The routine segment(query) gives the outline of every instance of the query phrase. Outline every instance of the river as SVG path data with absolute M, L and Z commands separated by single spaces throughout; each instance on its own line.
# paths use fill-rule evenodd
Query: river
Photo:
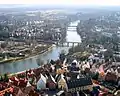
M 42 62 L 46 63 L 47 61 L 52 59 L 54 60 L 58 59 L 59 53 L 63 50 L 67 53 L 70 47 L 59 47 L 55 46 L 52 48 L 53 49 L 43 54 L 38 55 L 33 57 L 27 58 L 27 59 L 14 62 L 10 63 L 0 64 L 0 73 L 5 74 L 3 73 L 10 72 L 8 73 L 13 73 L 25 70 L 32 68 L 35 68 L 39 66 L 38 61 L 41 60 L 42 60 Z M 81 42 L 81 37 L 77 34 L 76 27 L 79 22 L 80 21 L 74 21 L 76 22 L 71 22 L 69 26 L 68 27 L 67 32 L 66 41 L 71 42 L 77 42 L 77 41 Z

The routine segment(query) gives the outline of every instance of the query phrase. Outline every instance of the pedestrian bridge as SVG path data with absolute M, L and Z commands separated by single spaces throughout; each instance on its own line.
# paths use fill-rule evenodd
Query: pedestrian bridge
M 81 44 L 81 42 L 56 42 L 56 46 L 63 47 L 73 47 Z

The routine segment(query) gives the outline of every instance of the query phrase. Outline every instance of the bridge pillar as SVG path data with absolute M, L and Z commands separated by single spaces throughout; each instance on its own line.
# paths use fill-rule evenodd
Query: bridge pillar
M 67 42 L 67 47 L 69 47 L 69 42 Z
M 80 43 L 78 43 L 78 46 L 80 46 Z
M 72 46 L 73 46 L 74 48 L 75 44 L 74 42 Z
M 64 45 L 64 43 L 62 43 L 62 48 Z
M 57 41 L 56 43 L 57 47 L 59 44 Z

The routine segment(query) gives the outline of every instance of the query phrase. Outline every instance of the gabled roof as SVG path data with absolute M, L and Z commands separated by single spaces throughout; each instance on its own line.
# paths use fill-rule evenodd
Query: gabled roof
M 19 81 L 20 80 L 16 77 L 15 76 L 15 81 Z
M 45 73 L 45 78 L 48 79 L 48 77 Z
M 72 64 L 73 63 L 77 63 L 76 64 L 78 63 L 77 60 L 73 60 Z
M 35 74 L 32 69 L 31 74 Z
M 76 79 L 74 78 L 78 78 L 76 77 L 80 74 L 76 72 L 69 72 L 68 74 L 70 77 Z
M 60 75 L 61 74 L 56 74 L 55 79 L 56 83 L 57 82 Z
M 13 83 L 13 81 L 9 79 L 10 84 L 12 81 Z
M 77 79 L 80 79 L 80 77 L 81 76 L 77 75 Z
M 53 65 L 51 65 L 52 70 L 55 70 L 55 66 Z
M 41 76 L 37 83 L 37 89 L 39 90 L 47 88 L 46 87 L 46 78 L 41 74 L 40 73 Z
M 48 79 L 55 83 L 56 83 L 56 82 L 53 76 L 51 74 Z
M 66 81 L 64 77 L 66 77 L 62 74 L 58 77 L 57 82 L 59 82 L 61 80 Z
M 62 74 L 57 74 L 55 78 L 56 82 L 57 82 L 62 78 L 63 80 L 65 76 Z
M 68 89 L 80 87 L 90 85 L 92 85 L 92 81 L 90 77 L 82 77 L 82 78 L 70 80 L 68 81 L 67 82 Z
M 40 73 L 40 78 L 37 83 L 38 83 L 41 81 L 39 80 L 43 80 L 44 83 L 46 83 L 46 78 L 41 74 Z
M 25 95 L 21 90 L 20 88 L 16 96 L 25 96 Z
M 25 87 L 22 91 L 24 92 L 22 93 L 29 94 L 30 91 L 35 89 L 34 88 L 33 86 L 28 86 L 30 87 Z
M 26 87 L 32 86 L 31 85 L 28 80 Z

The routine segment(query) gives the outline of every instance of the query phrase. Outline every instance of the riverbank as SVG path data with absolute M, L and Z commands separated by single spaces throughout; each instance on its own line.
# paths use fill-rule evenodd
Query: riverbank
M 35 56 L 43 54 L 49 51 L 53 48 L 53 45 L 49 45 L 51 46 L 49 47 L 48 48 L 41 51 L 42 52 L 37 52 L 33 54 L 28 55 L 24 57 L 22 57 L 10 58 L 5 60 L 5 59 L 0 61 L 0 64 L 9 63 L 19 61 L 24 60 L 28 58 L 31 58 Z
M 17 58 L 13 58 L 5 59 L 0 61 L 0 64 L 11 62 L 24 59 L 26 57 L 15 57 Z

